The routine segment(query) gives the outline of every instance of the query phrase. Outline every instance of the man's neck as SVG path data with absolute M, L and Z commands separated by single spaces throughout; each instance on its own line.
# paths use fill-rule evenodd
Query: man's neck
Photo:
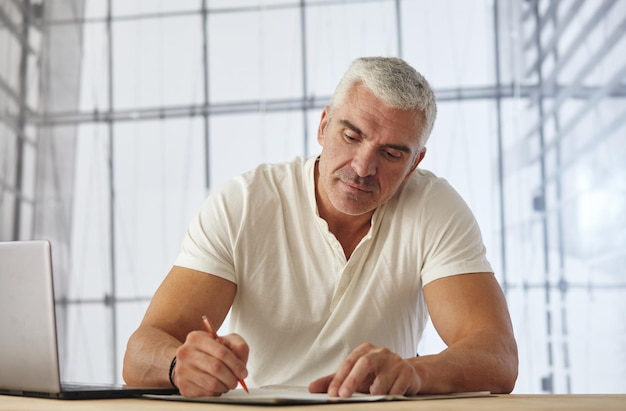
M 328 226 L 329 231 L 335 236 L 342 246 L 345 256 L 349 259 L 352 253 L 361 240 L 367 233 L 371 225 L 371 221 L 374 211 L 369 212 L 362 215 L 355 216 L 346 214 L 341 212 L 329 205 L 330 203 L 327 197 L 323 199 L 319 197 L 326 195 L 319 190 L 317 185 L 318 171 L 316 166 L 315 173 L 316 200 L 319 216 L 325 220 Z
M 356 221 L 352 221 L 348 224 L 337 224 L 327 220 L 329 230 L 336 238 L 342 246 L 346 258 L 349 259 L 354 250 L 361 240 L 368 232 L 371 226 L 371 220 L 369 217 L 364 221 L 361 220 L 362 215 L 358 217 L 353 217 Z

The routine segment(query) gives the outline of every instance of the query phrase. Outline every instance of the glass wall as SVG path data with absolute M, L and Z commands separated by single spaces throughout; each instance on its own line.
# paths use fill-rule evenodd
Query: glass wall
M 503 241 L 509 290 L 508 295 L 522 354 L 519 386 L 533 386 L 549 392 L 624 392 L 626 373 L 624 323 L 626 316 L 626 166 L 622 159 L 626 156 L 626 106 L 624 83 L 626 76 L 626 5 L 622 2 L 562 1 L 558 2 L 526 2 L 519 10 L 519 31 L 523 40 L 516 45 L 519 55 L 519 97 L 503 104 L 504 131 L 502 135 L 504 237 Z
M 509 303 L 520 350 L 520 373 L 515 393 L 626 392 L 626 271 L 626 86 L 626 3 L 617 1 L 387 0 L 180 0 L 174 1 L 16 0 L 0 2 L 0 240 L 47 238 L 53 242 L 63 374 L 69 380 L 121 382 L 121 362 L 127 339 L 140 321 L 151 296 L 172 265 L 188 221 L 209 191 L 233 176 L 264 162 L 276 162 L 319 153 L 316 137 L 320 115 L 342 73 L 354 58 L 367 55 L 401 56 L 425 75 L 435 90 L 440 108 L 423 166 L 448 179 L 470 205 L 481 226 L 488 253 Z M 445 347 L 430 325 L 418 350 L 422 354 L 435 353 Z

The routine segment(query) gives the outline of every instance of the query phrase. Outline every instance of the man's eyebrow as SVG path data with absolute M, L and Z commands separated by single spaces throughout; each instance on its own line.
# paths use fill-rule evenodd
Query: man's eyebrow
M 339 123 L 347 128 L 364 137 L 366 136 L 358 127 L 354 125 L 348 120 L 340 119 Z M 397 150 L 403 152 L 407 154 L 411 154 L 412 150 L 407 146 L 405 145 L 387 144 L 383 146 L 385 147 Z
M 340 124 L 350 129 L 358 134 L 362 136 L 364 136 L 364 133 L 357 127 L 347 120 L 342 119 L 338 121 L 340 122 Z

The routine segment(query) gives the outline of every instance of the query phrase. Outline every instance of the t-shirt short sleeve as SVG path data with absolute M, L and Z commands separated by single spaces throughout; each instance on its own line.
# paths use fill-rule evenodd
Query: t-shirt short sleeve
M 494 272 L 486 256 L 486 251 L 478 224 L 471 210 L 457 192 L 444 179 L 438 179 L 437 183 L 429 192 L 422 209 L 422 220 L 424 225 L 423 238 L 424 259 L 421 274 L 423 286 L 434 280 L 454 275 L 481 272 Z
M 232 233 L 237 231 L 237 222 L 241 221 L 243 198 L 242 181 L 238 177 L 226 183 L 207 197 L 200 209 L 190 221 L 183 239 L 180 251 L 174 263 L 176 265 L 196 270 L 214 275 L 236 283 L 237 278 L 232 256 L 236 240 Z

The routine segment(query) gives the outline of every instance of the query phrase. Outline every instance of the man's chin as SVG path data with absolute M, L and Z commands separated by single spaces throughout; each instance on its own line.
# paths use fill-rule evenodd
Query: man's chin
M 344 214 L 352 216 L 360 216 L 369 212 L 373 211 L 376 207 L 365 203 L 361 200 L 356 200 L 352 198 L 344 198 L 338 203 L 333 202 L 333 206 L 339 211 Z

